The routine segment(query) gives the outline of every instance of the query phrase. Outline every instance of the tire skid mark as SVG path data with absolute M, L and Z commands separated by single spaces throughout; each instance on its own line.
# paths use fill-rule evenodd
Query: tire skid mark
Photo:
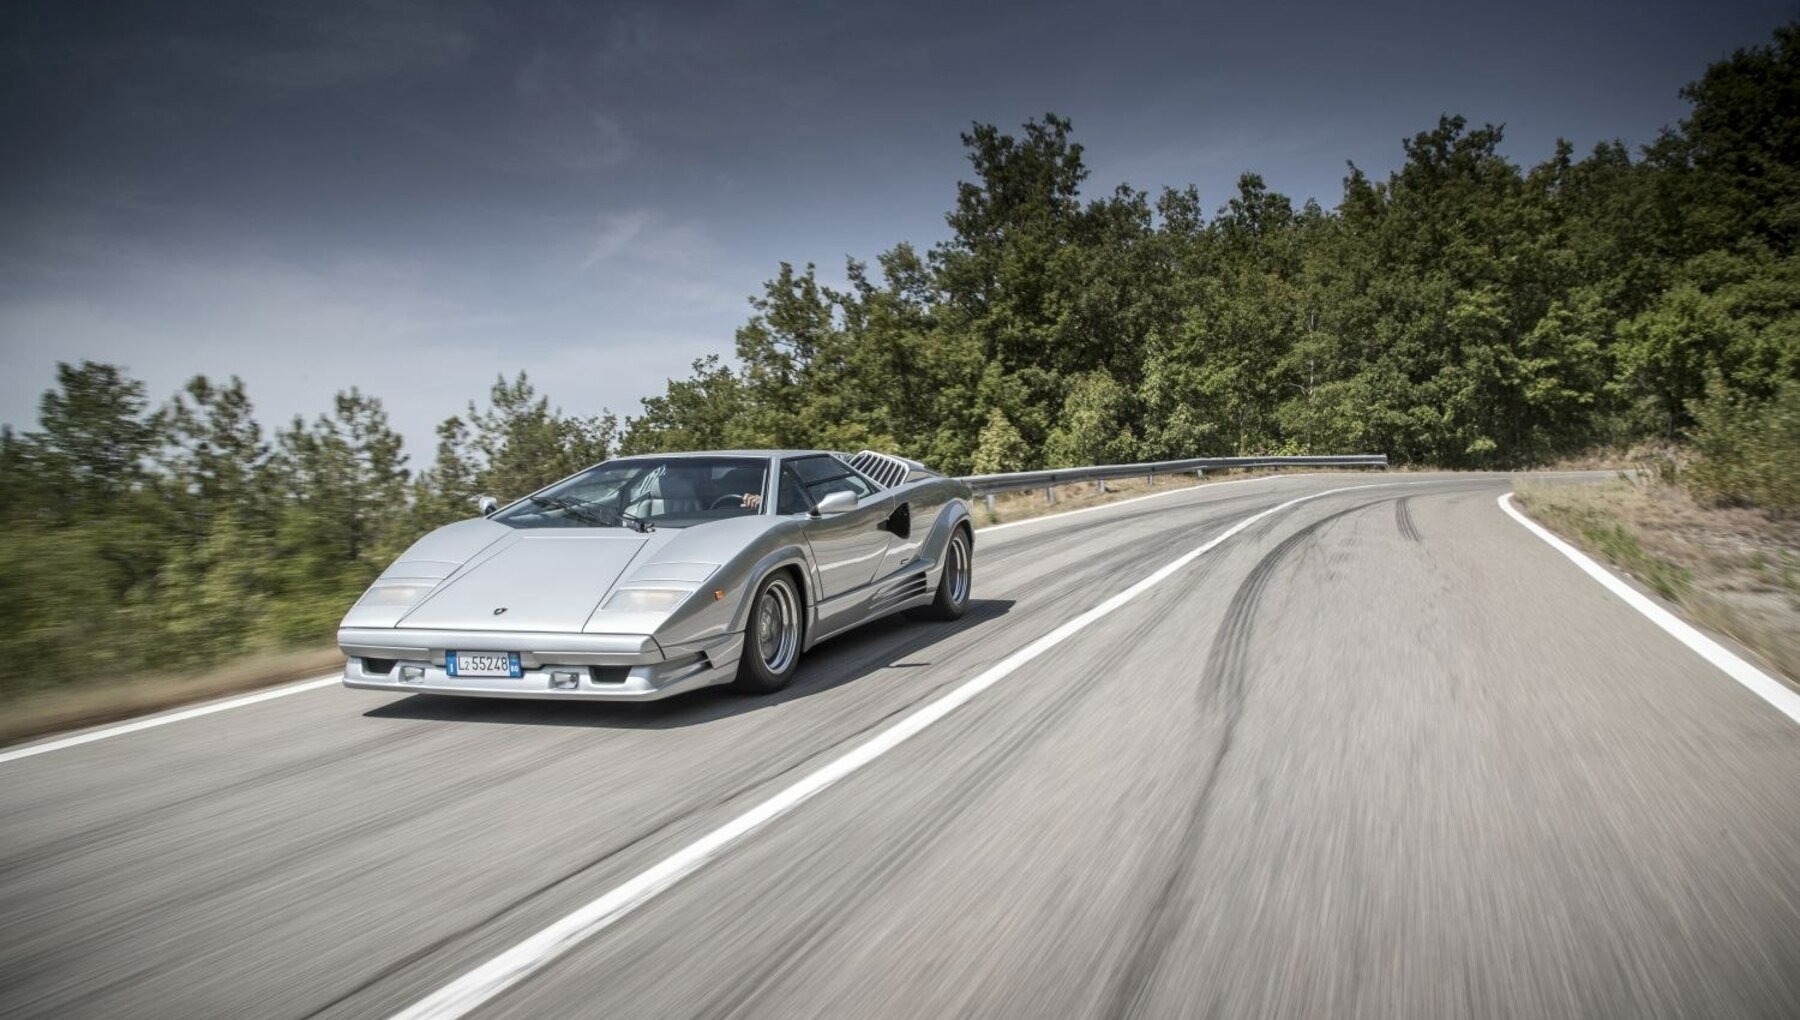
M 92 851 L 126 836 L 152 820 L 222 796 L 227 796 L 259 785 L 287 780 L 310 772 L 326 761 L 333 765 L 352 763 L 369 756 L 404 744 L 434 728 L 432 723 L 421 723 L 359 741 L 345 748 L 326 751 L 232 780 L 224 784 L 141 809 L 80 831 L 60 836 L 0 862 L 0 875 L 43 865 L 73 853 Z
M 949 809 L 916 826 L 911 833 L 896 839 L 851 901 L 833 900 L 825 917 L 816 916 L 767 955 L 764 961 L 698 1015 L 710 1017 L 739 1016 L 792 970 L 799 953 L 841 928 L 850 913 L 849 906 L 864 900 L 889 883 L 918 852 L 928 846 L 990 786 L 1007 773 L 1001 766 L 1017 757 L 1022 749 L 1076 709 L 1099 685 L 1086 685 L 1077 696 L 1054 701 L 1039 709 L 1003 745 L 991 745 L 978 767 L 968 770 L 968 777 L 948 795 Z M 346 994 L 307 1014 L 305 1020 L 314 1020 L 392 975 L 447 947 L 457 939 L 476 932 L 523 905 L 604 861 L 595 860 L 464 929 L 408 956 Z M 1164 551 L 1161 544 L 1121 564 L 1097 554 L 1080 572 L 1058 574 L 1056 592 L 1037 594 L 1033 605 L 1040 608 L 1086 592 L 1094 581 L 1113 576 Z M 935 698 L 943 688 L 961 682 L 959 677 L 937 686 L 858 730 L 802 757 L 772 776 L 764 777 L 717 802 L 722 804 L 834 750 Z M 1260 499 L 1263 504 L 1237 514 L 1212 514 L 1182 530 L 1206 528 L 1252 515 L 1274 504 L 1265 496 L 1234 497 L 1232 503 Z M 1113 524 L 1116 520 L 1084 524 L 1081 530 Z
M 483 930 L 627 851 L 649 842 L 702 811 L 718 809 L 805 766 L 863 738 L 939 696 L 944 689 L 961 682 L 961 677 L 953 676 L 917 692 L 914 697 L 850 731 L 841 733 L 802 754 L 790 756 L 782 763 L 719 795 L 698 798 L 658 817 L 636 833 L 607 848 L 571 870 L 532 889 L 487 914 L 386 965 L 353 988 L 303 1015 L 303 1020 L 324 1016 L 347 1002 L 464 939 L 477 935 Z M 898 643 L 909 651 L 934 642 L 928 639 Z
M 962 779 L 938 801 L 944 808 L 912 822 L 887 843 L 868 875 L 859 878 L 851 894 L 822 903 L 795 931 L 764 955 L 763 960 L 694 1015 L 707 1020 L 728 1020 L 746 1015 L 810 958 L 812 951 L 848 925 L 856 909 L 886 888 L 916 859 L 951 830 L 952 824 L 978 803 L 981 796 L 1013 773 L 1025 749 L 1048 735 L 1104 686 L 1099 684 L 1084 684 L 1068 697 L 1048 700 L 1025 718 L 1004 741 L 986 745 L 978 758 L 962 771 Z
M 173 890 L 163 898 L 134 908 L 130 915 L 114 923 L 121 926 L 154 927 L 153 917 L 172 907 L 189 909 L 228 899 L 270 879 L 271 874 L 286 870 L 286 865 L 295 859 L 310 859 L 324 851 L 375 836 L 428 815 L 448 804 L 459 803 L 487 788 L 542 769 L 545 762 L 578 750 L 585 737 L 577 732 L 509 768 L 470 776 L 409 804 L 405 810 L 385 812 L 340 827 L 307 842 L 279 858 L 262 858 L 238 870 L 236 874 L 197 893 L 187 889 Z M 62 1006 L 60 1011 L 71 1012 L 78 1005 L 129 985 L 164 966 L 160 961 L 140 967 L 102 984 L 91 986 Z M 52 962 L 80 953 L 80 944 L 62 944 L 16 961 L 23 973 L 35 973 L 39 967 L 48 969 Z
M 1103 685 L 1084 685 L 1071 697 L 1056 699 L 1037 709 L 1021 728 L 1000 745 L 991 745 L 979 760 L 964 771 L 965 778 L 944 797 L 945 810 L 933 814 L 890 843 L 867 877 L 859 881 L 849 899 L 840 898 L 818 908 L 798 930 L 766 953 L 762 964 L 750 970 L 695 1015 L 710 1020 L 729 1020 L 747 1015 L 821 944 L 846 925 L 857 907 L 891 884 L 918 855 L 946 833 L 985 791 L 1011 772 L 1003 767 L 1014 762 L 1027 745 L 1045 736 Z M 1091 580 L 1128 571 L 1127 566 L 1096 558 L 1098 565 L 1069 580 L 1059 599 L 1085 590 Z M 1179 600 L 1169 599 L 1154 607 L 1129 632 L 1136 636 L 1154 628 L 1179 607 Z M 1276 504 L 1254 495 L 1231 502 L 1263 499 L 1265 504 L 1235 515 L 1213 515 L 1190 526 L 1194 529 L 1222 523 L 1228 525 Z M 1210 575 L 1219 560 L 1207 558 L 1189 567 L 1195 582 Z
M 1239 521 L 1278 505 L 1280 501 L 1266 501 L 1235 512 L 1209 515 L 1202 519 L 1174 527 L 1154 543 L 1138 542 L 1125 549 L 1115 547 L 1102 550 L 1072 569 L 1048 568 L 1055 576 L 1057 590 L 1048 592 L 1032 592 L 1034 609 L 1039 609 L 1092 593 L 1093 583 L 1101 581 L 1116 581 L 1120 575 L 1131 576 L 1142 568 L 1160 564 L 1166 556 L 1168 547 L 1192 540 L 1201 541 L 1212 531 L 1228 528 Z M 1209 558 L 1188 569 L 1200 568 L 1202 575 L 1213 567 Z M 1033 580 L 1027 580 L 1014 587 L 1029 592 Z
M 766 954 L 762 963 L 745 974 L 695 1015 L 711 1020 L 725 1020 L 747 1014 L 803 962 L 815 948 L 846 925 L 855 908 L 889 885 L 917 856 L 950 830 L 952 824 L 977 802 L 980 795 L 1010 773 L 1009 768 L 1028 745 L 1045 736 L 1102 686 L 1086 684 L 1072 697 L 1053 700 L 1038 708 L 1005 742 L 989 746 L 978 761 L 964 771 L 965 778 L 944 797 L 945 810 L 933 813 L 890 842 L 868 877 L 859 882 L 850 898 L 838 898 L 816 910 L 798 929 Z M 1113 575 L 1125 569 L 1118 564 L 1104 563 L 1066 581 L 1064 595 L 1081 592 L 1096 575 Z M 1150 614 L 1157 620 L 1165 619 L 1178 603 L 1172 600 Z M 1198 566 L 1201 578 L 1211 571 L 1216 561 L 1209 560 Z M 899 715 L 914 706 L 909 705 L 890 714 Z M 1218 523 L 1215 517 L 1201 524 Z
M 1249 502 L 1257 502 L 1264 508 L 1286 501 L 1274 494 L 1253 492 L 1185 504 L 1177 503 L 1112 514 L 1093 514 L 1091 519 L 1068 523 L 1058 527 L 1020 533 L 1013 537 L 994 536 L 988 555 L 1008 559 L 1018 552 L 1024 552 L 1049 544 L 1068 544 L 1070 540 L 1100 529 L 1115 528 L 1140 522 L 1148 518 L 1163 516 L 1184 510 L 1225 510 Z M 977 547 L 981 549 L 982 533 L 977 529 L 976 536 Z M 1052 514 L 1037 520 L 1053 521 L 1057 515 Z M 1216 513 L 1197 524 L 1216 519 Z
M 1295 531 L 1259 560 L 1234 594 L 1214 638 L 1196 695 L 1199 719 L 1214 741 L 1210 755 L 1201 755 L 1204 774 L 1190 807 L 1166 876 L 1121 965 L 1116 969 L 1104 1016 L 1116 1020 L 1147 1015 L 1147 998 L 1166 956 L 1191 912 L 1185 908 L 1193 897 L 1194 863 L 1207 828 L 1205 824 L 1222 766 L 1232 748 L 1234 732 L 1244 706 L 1254 620 L 1267 585 L 1279 566 L 1327 525 L 1394 499 L 1390 497 L 1360 504 L 1332 513 Z
M 654 839 L 698 813 L 717 808 L 805 766 L 809 762 L 867 734 L 935 697 L 958 678 L 947 679 L 849 732 L 837 734 L 814 749 L 789 757 L 744 783 L 713 797 L 699 797 L 655 818 L 642 830 L 607 848 L 570 871 L 522 894 L 485 916 L 388 965 L 356 987 L 306 1014 L 310 1017 L 324 1014 L 381 982 L 485 928 L 637 846 Z M 415 809 L 349 825 L 307 846 L 307 854 L 380 834 L 422 818 L 443 806 L 542 766 L 536 758 L 504 773 L 490 773 L 446 788 L 445 794 L 414 803 Z M 816 693 L 815 686 L 803 684 L 807 665 L 826 665 L 859 677 L 884 659 L 901 658 L 952 635 L 917 630 L 897 641 L 880 641 L 868 648 L 858 647 L 848 656 L 830 654 L 852 646 L 828 643 L 825 661 L 803 664 L 802 693 Z M 210 886 L 198 898 L 182 893 L 171 897 L 185 907 L 226 898 L 268 876 L 271 864 L 279 871 L 280 863 L 263 860 L 257 868 L 230 881 Z M 1123 568 L 1098 555 L 1079 575 L 1057 577 L 1058 592 L 1047 600 L 1039 596 L 1039 605 L 1083 592 L 1090 584 Z M 308 760 L 184 799 L 196 802 L 253 783 L 301 775 L 317 763 Z M 145 967 L 85 990 L 68 1005 L 94 1000 L 141 979 L 155 967 Z M 577 734 L 552 746 L 546 753 L 555 756 L 587 743 L 589 736 Z M 356 745 L 367 752 L 394 747 L 397 734 L 390 733 Z M 171 904 L 158 902 L 132 911 L 133 919 L 148 918 Z M 439 728 L 440 719 L 408 727 L 401 733 L 410 737 Z M 479 702 L 454 705 L 458 716 L 479 714 Z M 71 950 L 66 944 L 33 955 L 59 957 Z M 1214 523 L 1211 515 L 1195 527 Z
M 1397 529 L 1402 537 L 1414 543 L 1421 543 L 1423 540 L 1415 525 L 1410 510 L 1410 502 L 1413 497 L 1409 496 L 1400 499 L 1395 502 L 1395 516 Z
M 605 848 L 573 868 L 521 894 L 480 917 L 387 964 L 346 991 L 302 1015 L 305 1020 L 323 1016 L 352 999 L 463 940 L 479 934 L 483 930 L 619 856 L 670 831 L 694 815 L 723 806 L 798 769 L 810 761 L 864 735 L 940 692 L 936 685 L 913 700 L 847 734 L 836 737 L 823 746 L 808 751 L 721 794 L 694 798 L 656 817 L 635 832 Z

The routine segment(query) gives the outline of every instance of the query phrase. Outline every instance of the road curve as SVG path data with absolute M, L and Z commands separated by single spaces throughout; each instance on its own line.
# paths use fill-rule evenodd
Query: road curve
M 479 1017 L 1800 1016 L 1800 728 L 1611 595 L 1499 509 L 1504 476 L 1329 476 L 1219 485 L 978 535 L 976 604 L 958 625 L 885 622 L 817 649 L 787 693 L 759 701 L 715 692 L 648 706 L 481 702 L 319 689 L 0 765 L 0 1016 L 385 1017 L 411 1006 L 1212 538 L 1293 498 L 1356 485 L 1264 516 L 886 754 L 746 838 L 652 900 L 470 1012 Z

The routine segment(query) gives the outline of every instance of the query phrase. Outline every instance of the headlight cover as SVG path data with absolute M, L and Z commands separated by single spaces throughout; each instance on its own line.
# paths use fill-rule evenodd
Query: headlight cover
M 366 592 L 359 602 L 359 606 L 395 608 L 416 605 L 440 583 L 434 580 L 397 580 L 383 581 L 377 580 Z
M 659 587 L 655 588 L 629 588 L 616 591 L 602 606 L 603 611 L 620 612 L 668 613 L 693 594 L 694 588 Z

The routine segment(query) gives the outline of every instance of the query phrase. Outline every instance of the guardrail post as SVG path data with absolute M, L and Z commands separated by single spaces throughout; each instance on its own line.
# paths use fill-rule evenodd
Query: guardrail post
M 1046 486 L 1045 490 L 1046 500 L 1048 505 L 1055 505 L 1057 501 L 1055 491 L 1055 487 L 1053 486 Z
M 1098 492 L 1101 494 L 1105 494 L 1109 491 L 1106 483 L 1106 479 L 1102 478 L 1097 480 L 1098 488 Z
M 985 498 L 986 509 L 991 517 L 997 514 L 995 498 L 994 493 L 988 493 Z

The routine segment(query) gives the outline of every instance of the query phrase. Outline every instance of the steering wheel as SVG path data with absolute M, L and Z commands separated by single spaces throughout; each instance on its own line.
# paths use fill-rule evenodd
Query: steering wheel
M 741 495 L 737 494 L 727 494 L 715 498 L 708 507 L 709 511 L 733 506 L 740 507 L 744 506 Z

